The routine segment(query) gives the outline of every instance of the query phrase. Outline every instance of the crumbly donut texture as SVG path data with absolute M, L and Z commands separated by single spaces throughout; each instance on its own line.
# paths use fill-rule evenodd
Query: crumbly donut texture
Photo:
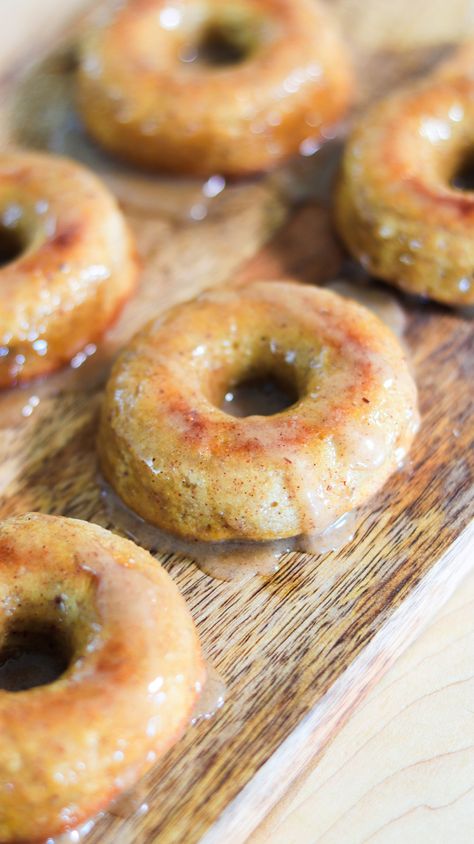
M 62 366 L 89 343 L 96 341 L 114 319 L 127 298 L 131 295 L 137 280 L 137 260 L 129 231 L 115 200 L 93 173 L 68 159 L 33 153 L 16 152 L 0 154 L 0 248 L 16 242 L 19 252 L 0 268 L 2 303 L 0 311 L 0 388 L 49 373 Z
M 267 169 L 307 145 L 315 146 L 327 128 L 339 120 L 345 112 L 351 95 L 351 74 L 347 48 L 343 44 L 326 9 L 315 0 L 183 0 L 177 5 L 164 0 L 135 0 L 119 7 L 110 19 L 84 37 L 78 81 L 78 102 L 85 123 L 92 136 L 110 152 L 145 167 L 201 175 L 220 173 L 237 175 Z
M 409 292 L 452 305 L 474 304 L 474 192 L 453 186 L 453 179 L 463 163 L 472 158 L 474 121 L 474 44 L 467 44 L 460 53 L 426 80 L 378 103 L 360 121 L 348 142 L 343 161 L 335 203 L 335 218 L 340 235 L 350 251 L 372 274 Z
M 258 282 L 238 291 L 222 288 L 206 292 L 192 302 L 177 306 L 142 329 L 115 364 L 106 391 L 99 432 L 99 451 L 103 473 L 126 504 L 146 520 L 181 537 L 204 540 L 248 539 L 265 540 L 321 531 L 343 514 L 367 501 L 382 485 L 408 451 L 418 424 L 416 388 L 400 345 L 392 333 L 368 310 L 331 292 L 291 282 Z M 220 409 L 223 396 L 232 386 L 248 378 L 271 375 L 297 391 L 298 401 L 274 416 L 232 417 Z
M 197 635 L 190 615 L 172 579 L 145 550 L 97 526 L 77 520 L 31 513 L 0 523 L 0 645 L 14 629 L 54 628 L 70 651 L 69 667 L 55 682 L 16 692 L 0 690 L 0 842 L 5 843 L 39 841 L 75 826 L 105 807 L 122 790 L 130 787 L 180 735 L 188 720 L 204 673 Z

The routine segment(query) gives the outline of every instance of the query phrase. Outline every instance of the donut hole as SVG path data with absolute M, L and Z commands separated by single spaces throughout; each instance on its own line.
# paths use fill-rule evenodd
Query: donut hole
M 186 63 L 196 63 L 206 67 L 217 68 L 241 64 L 253 55 L 258 48 L 268 37 L 268 23 L 245 2 L 234 2 L 227 5 L 223 4 L 221 9 L 200 21 L 199 25 L 188 30 L 188 41 L 181 45 L 180 59 Z
M 474 192 L 474 151 L 470 150 L 461 157 L 452 176 L 450 181 L 451 187 L 464 191 Z
M 208 25 L 203 31 L 195 47 L 195 60 L 210 66 L 222 66 L 239 64 L 249 57 L 252 51 L 252 46 L 239 29 L 233 26 L 215 22 Z
M 65 630 L 49 622 L 18 620 L 7 628 L 0 649 L 0 689 L 12 692 L 18 692 L 55 682 L 68 668 L 73 658 L 73 648 L 72 641 Z
M 299 395 L 296 387 L 291 381 L 273 373 L 266 373 L 262 374 L 251 375 L 230 386 L 226 392 L 219 408 L 234 417 L 244 417 L 256 415 L 263 416 L 271 416 L 286 410 L 298 401 Z
M 4 266 L 14 261 L 22 255 L 26 248 L 26 239 L 23 232 L 18 227 L 11 227 L 4 224 L 0 224 L 0 266 Z

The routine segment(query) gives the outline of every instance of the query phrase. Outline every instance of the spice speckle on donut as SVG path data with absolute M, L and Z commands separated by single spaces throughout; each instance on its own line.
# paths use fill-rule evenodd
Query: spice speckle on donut
M 97 526 L 75 520 L 32 513 L 0 523 L 0 656 L 25 638 L 37 645 L 46 634 L 61 647 L 66 669 L 55 681 L 18 691 L 0 689 L 0 839 L 3 844 L 42 840 L 74 827 L 103 808 L 122 790 L 130 787 L 180 735 L 188 721 L 204 675 L 199 643 L 191 617 L 172 579 L 145 550 Z
M 472 184 L 465 190 L 456 185 L 456 176 L 473 158 L 474 100 L 474 46 L 470 43 L 457 56 L 439 69 L 427 80 L 390 96 L 361 118 L 348 143 L 345 153 L 336 198 L 336 221 L 340 235 L 351 252 L 373 274 L 409 292 L 425 296 L 446 304 L 459 305 L 474 303 L 474 193 Z
M 216 289 L 176 307 L 144 328 L 121 354 L 111 373 L 102 412 L 98 444 L 103 473 L 125 503 L 143 518 L 174 535 L 201 540 L 251 539 L 266 540 L 322 531 L 344 513 L 361 505 L 380 488 L 407 453 L 418 425 L 417 394 L 403 351 L 394 335 L 368 310 L 331 292 L 290 282 L 259 282 L 240 290 Z M 287 385 L 297 400 L 289 407 L 271 416 L 232 417 L 221 409 L 224 395 L 235 385 L 252 378 L 270 376 Z
M 2 293 L 2 306 L 0 310 L 0 388 L 52 372 L 72 359 L 75 354 L 100 336 L 113 320 L 135 287 L 137 276 L 137 262 L 130 232 L 113 197 L 92 172 L 67 159 L 27 152 L 14 152 L 0 154 L 0 281 Z
M 347 48 L 342 44 L 327 10 L 315 0 L 176 0 L 135 0 L 120 7 L 108 22 L 84 36 L 78 80 L 78 100 L 83 119 L 92 136 L 109 151 L 142 166 L 200 175 L 216 173 L 241 174 L 267 169 L 286 157 L 317 143 L 325 129 L 343 117 L 350 97 L 351 81 Z

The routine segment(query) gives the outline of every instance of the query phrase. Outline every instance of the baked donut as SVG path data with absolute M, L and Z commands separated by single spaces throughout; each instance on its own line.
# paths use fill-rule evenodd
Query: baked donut
M 211 541 L 233 539 L 266 540 L 322 531 L 346 512 L 362 504 L 379 489 L 407 452 L 418 424 L 417 393 L 402 350 L 393 334 L 370 311 L 329 291 L 290 282 L 256 282 L 241 290 L 215 289 L 174 308 L 142 329 L 116 361 L 106 391 L 99 431 L 99 451 L 103 474 L 125 503 L 147 521 L 181 537 Z M 272 377 L 296 393 L 295 403 L 276 415 L 235 418 L 220 409 L 224 395 L 237 384 L 265 376 Z
M 474 47 L 472 43 L 424 82 L 394 95 L 375 105 L 354 130 L 346 147 L 335 203 L 336 222 L 341 237 L 353 255 L 373 274 L 411 293 L 418 294 L 451 305 L 474 303 L 474 191 L 457 188 L 454 180 L 467 161 L 471 159 L 474 122 Z
M 203 666 L 196 632 L 190 615 L 173 581 L 147 552 L 95 525 L 76 520 L 31 513 L 0 523 L 0 662 L 23 643 L 37 647 L 42 640 L 54 641 L 54 648 L 62 650 L 64 673 L 51 683 L 13 692 L 0 687 L 0 839 L 2 844 L 42 840 L 77 825 L 106 806 L 116 794 L 131 786 L 179 736 L 188 720 L 203 677 Z
M 135 286 L 137 275 L 137 262 L 129 231 L 113 197 L 92 173 L 72 161 L 35 153 L 14 152 L 0 154 L 0 263 L 0 284 L 2 292 L 2 305 L 0 309 L 0 388 L 49 373 L 62 366 L 87 344 L 96 340 L 113 320 Z
M 327 11 L 315 0 L 172 0 L 135 0 L 118 8 L 112 19 L 83 38 L 78 79 L 78 102 L 86 126 L 93 137 L 109 151 L 144 167 L 204 176 L 214 172 L 239 175 L 267 169 L 298 150 L 310 138 L 313 145 L 328 126 L 339 120 L 347 107 L 351 86 L 347 49 L 341 42 Z

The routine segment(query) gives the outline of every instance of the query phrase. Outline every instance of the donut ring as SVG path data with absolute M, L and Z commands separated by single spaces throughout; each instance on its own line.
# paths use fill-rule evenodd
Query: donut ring
M 452 62 L 443 67 L 426 82 L 389 97 L 364 116 L 350 138 L 345 152 L 336 199 L 336 221 L 339 232 L 348 249 L 374 275 L 410 292 L 452 305 L 474 303 L 474 192 L 457 189 L 451 182 L 463 161 L 471 154 L 474 123 L 474 77 L 472 73 L 474 48 L 471 44 Z
M 204 673 L 196 631 L 187 608 L 171 578 L 147 552 L 97 526 L 77 520 L 32 514 L 7 520 L 0 525 L 0 644 L 26 628 L 32 636 L 54 629 L 68 652 L 69 667 L 63 675 L 50 684 L 13 692 L 0 689 L 0 726 L 2 737 L 0 761 L 0 840 L 4 843 L 42 840 L 75 826 L 107 805 L 116 794 L 132 785 L 180 735 L 188 719 Z
M 298 150 L 305 140 L 318 141 L 327 126 L 340 119 L 347 107 L 351 85 L 347 54 L 325 9 L 314 0 L 183 0 L 175 4 L 166 0 L 135 0 L 119 9 L 109 23 L 84 38 L 78 80 L 78 103 L 90 134 L 107 150 L 140 166 L 202 176 L 217 173 L 239 175 L 267 169 Z
M 2 303 L 0 311 L 0 388 L 52 372 L 70 361 L 77 352 L 98 338 L 113 320 L 134 288 L 137 277 L 137 264 L 134 249 L 128 229 L 113 197 L 92 173 L 72 161 L 34 153 L 2 153 L 0 157 L 0 251 L 9 261 L 0 268 Z
M 137 335 L 115 364 L 106 391 L 99 432 L 99 450 L 103 472 L 124 502 L 146 520 L 181 537 L 205 540 L 247 539 L 266 540 L 321 531 L 344 513 L 362 504 L 381 487 L 408 449 L 418 423 L 416 389 L 396 337 L 369 311 L 329 291 L 289 282 L 258 282 L 238 291 L 224 289 L 211 291 L 155 320 Z M 224 394 L 236 384 L 261 375 L 272 375 L 297 390 L 298 402 L 276 415 L 235 418 L 219 409 Z

